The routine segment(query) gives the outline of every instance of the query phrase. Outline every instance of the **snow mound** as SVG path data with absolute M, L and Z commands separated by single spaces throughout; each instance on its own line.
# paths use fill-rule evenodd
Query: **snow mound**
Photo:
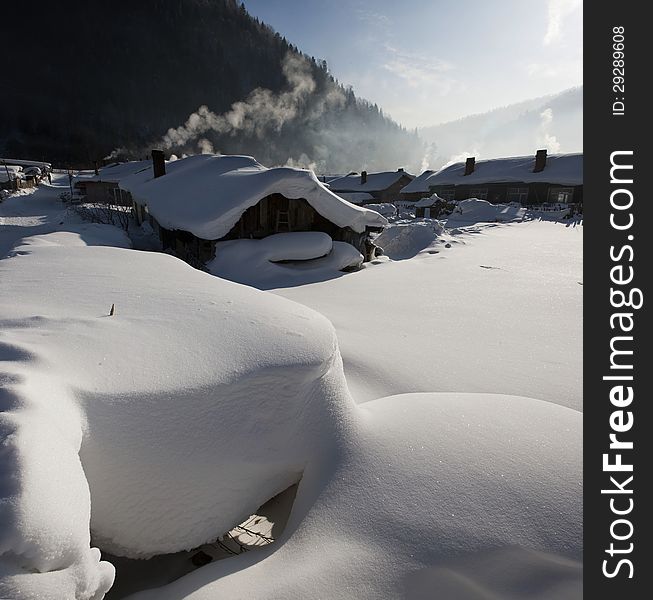
M 395 260 L 401 260 L 411 258 L 423 251 L 428 251 L 438 242 L 444 231 L 443 227 L 437 220 L 427 220 L 396 223 L 389 226 L 374 240 L 375 244 L 381 247 L 386 255 Z
M 66 226 L 66 231 L 60 231 L 27 237 L 14 248 L 14 253 L 24 253 L 36 247 L 53 246 L 79 247 L 88 246 L 108 246 L 120 248 L 131 248 L 131 242 L 125 231 L 110 225 L 88 223 L 90 224 L 70 224 Z
M 376 212 L 387 218 L 395 216 L 397 211 L 397 207 L 391 203 L 379 203 L 377 204 L 366 204 L 365 208 Z
M 474 198 L 460 201 L 452 213 L 447 219 L 447 226 L 457 226 L 461 224 L 472 224 L 480 222 L 504 222 L 519 221 L 523 220 L 527 213 L 526 209 L 515 203 L 507 204 L 493 204 L 485 200 Z
M 236 589 L 238 597 L 266 600 L 270 598 L 304 599 L 316 596 L 357 600 L 388 598 L 475 600 L 489 598 L 559 600 L 561 590 L 579 590 L 581 583 L 582 518 L 581 413 L 548 403 L 519 397 L 472 394 L 411 394 L 380 399 L 356 407 L 358 426 L 336 464 L 307 470 L 301 482 L 291 520 L 276 548 L 208 565 L 167 586 L 132 596 L 133 600 L 173 600 L 229 597 Z
M 249 156 L 197 155 L 167 163 L 165 176 L 152 178 L 151 171 L 144 171 L 120 181 L 120 187 L 129 191 L 135 200 L 147 205 L 149 213 L 165 228 L 185 230 L 202 239 L 219 240 L 228 233 L 246 210 L 267 196 L 276 193 L 290 199 L 304 199 L 321 215 L 339 227 L 348 227 L 361 234 L 367 226 L 384 227 L 388 221 L 377 213 L 349 203 L 330 191 L 311 171 L 286 167 L 268 169 Z
M 364 259 L 359 251 L 348 243 L 333 241 L 328 235 L 321 232 L 291 232 L 277 234 L 258 240 L 234 240 L 216 243 L 215 258 L 207 264 L 208 270 L 218 277 L 264 289 L 268 289 L 324 280 L 340 276 L 344 269 L 360 267 Z
M 101 598 L 113 579 L 113 569 L 89 545 L 89 514 L 94 543 L 115 554 L 136 557 L 193 548 L 220 535 L 254 512 L 262 503 L 299 480 L 308 462 L 337 448 L 346 408 L 351 406 L 333 328 L 325 318 L 301 305 L 202 273 L 169 256 L 114 248 L 26 244 L 22 254 L 0 261 L 2 334 L 1 347 L 4 409 L 0 423 L 5 444 L 0 459 L 3 498 L 0 537 L 2 591 L 19 589 L 24 598 Z

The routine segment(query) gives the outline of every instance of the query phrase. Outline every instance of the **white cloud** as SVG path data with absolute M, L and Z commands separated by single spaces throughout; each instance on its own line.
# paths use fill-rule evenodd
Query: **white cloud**
M 358 19 L 374 27 L 388 27 L 391 23 L 390 18 L 383 14 L 378 12 L 372 11 L 368 9 L 364 8 L 357 8 L 356 12 Z
M 547 30 L 543 41 L 544 45 L 549 45 L 559 40 L 562 33 L 563 22 L 566 17 L 581 6 L 582 0 L 548 0 L 548 21 Z
M 453 70 L 453 65 L 447 61 L 427 55 L 401 50 L 386 44 L 385 47 L 389 55 L 383 66 L 384 69 L 405 80 L 410 87 L 419 88 L 436 86 L 440 95 L 445 95 L 451 91 L 457 83 L 455 79 L 446 74 Z
M 565 81 L 564 85 L 570 86 L 582 81 L 583 71 L 582 54 L 580 57 L 568 58 L 564 60 L 552 61 L 547 63 L 535 62 L 521 66 L 526 72 L 529 78 L 535 80 L 550 80 Z

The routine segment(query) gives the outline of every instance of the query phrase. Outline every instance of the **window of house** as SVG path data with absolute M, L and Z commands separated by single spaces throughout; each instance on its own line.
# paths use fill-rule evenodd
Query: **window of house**
M 507 197 L 506 195 L 507 202 L 518 202 L 522 204 L 526 203 L 528 198 L 529 192 L 529 187 L 514 187 L 507 189 Z
M 571 203 L 573 200 L 573 188 L 550 187 L 548 195 L 548 203 Z
M 488 188 L 472 188 L 469 194 L 469 198 L 475 198 L 480 199 L 487 200 L 488 194 Z

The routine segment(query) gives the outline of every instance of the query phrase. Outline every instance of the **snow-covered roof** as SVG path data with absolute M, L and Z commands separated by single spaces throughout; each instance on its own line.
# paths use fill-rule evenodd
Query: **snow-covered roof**
M 426 172 L 402 189 L 400 193 L 421 192 L 427 192 L 431 187 L 441 185 L 456 185 L 463 184 L 467 185 L 512 182 L 533 183 L 537 182 L 567 185 L 583 185 L 583 153 L 574 153 L 572 154 L 556 154 L 548 155 L 545 168 L 537 174 L 533 172 L 535 160 L 535 155 L 484 160 L 476 162 L 474 172 L 464 177 L 465 166 L 463 162 L 453 164 L 427 176 Z
M 324 183 L 328 183 L 333 180 L 338 179 L 345 176 L 345 174 L 324 174 L 318 176 L 318 180 Z
M 428 170 L 416 177 L 407 185 L 400 190 L 400 194 L 415 193 L 419 193 L 428 191 L 428 187 L 424 185 L 425 180 L 435 173 L 437 172 L 432 170 Z
M 363 204 L 374 201 L 374 197 L 370 193 L 366 192 L 337 192 L 337 195 L 342 198 L 353 204 Z
M 338 192 L 342 191 L 347 192 L 368 192 L 381 191 L 388 188 L 398 181 L 401 177 L 406 176 L 412 179 L 414 176 L 404 171 L 389 171 L 385 172 L 368 173 L 365 184 L 361 183 L 362 179 L 360 174 L 352 174 L 335 179 L 328 182 L 331 190 Z
M 267 169 L 250 156 L 198 155 L 167 163 L 165 176 L 153 178 L 151 170 L 142 170 L 120 181 L 120 187 L 131 192 L 135 201 L 146 204 L 149 212 L 164 228 L 189 231 L 201 239 L 215 240 L 224 237 L 238 221 L 244 212 L 270 194 L 278 193 L 290 199 L 304 199 L 321 215 L 339 227 L 349 227 L 357 232 L 363 232 L 367 226 L 380 227 L 387 225 L 387 220 L 377 213 L 349 203 L 332 192 L 320 182 L 312 171 L 287 167 Z
M 142 160 L 140 161 L 131 161 L 119 163 L 114 163 L 101 168 L 96 176 L 92 171 L 79 174 L 75 179 L 80 182 L 102 182 L 119 184 L 123 180 L 133 175 L 147 170 L 151 178 L 152 174 L 152 160 Z
M 4 158 L 0 157 L 0 166 L 6 164 L 10 166 L 12 165 L 21 166 L 35 166 L 48 169 L 51 169 L 51 163 L 42 161 L 36 161 L 21 159 Z

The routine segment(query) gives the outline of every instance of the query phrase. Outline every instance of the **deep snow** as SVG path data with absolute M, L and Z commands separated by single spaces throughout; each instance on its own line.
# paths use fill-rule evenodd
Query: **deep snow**
M 116 230 L 106 227 L 83 233 L 47 232 L 68 227 L 65 212 L 50 189 L 0 205 L 0 243 L 11 257 L 0 261 L 0 341 L 3 451 L 0 455 L 0 596 L 12 598 L 100 598 L 113 579 L 113 568 L 90 547 L 89 522 L 94 544 L 117 553 L 140 556 L 194 547 L 223 533 L 288 485 L 300 481 L 287 529 L 274 546 L 202 567 L 172 584 L 137 598 L 388 598 L 579 598 L 581 593 L 581 427 L 580 406 L 581 253 L 582 227 L 538 221 L 465 227 L 435 234 L 430 250 L 404 261 L 381 260 L 357 273 L 298 287 L 263 293 L 195 270 L 172 257 L 118 248 L 84 247 L 85 238 L 111 245 Z M 289 245 L 272 241 L 269 257 L 279 259 Z M 314 240 L 314 254 L 326 249 L 327 240 Z M 19 230 L 38 237 L 19 241 Z
M 397 393 L 431 391 L 500 393 L 538 398 L 576 409 L 582 408 L 582 306 L 583 292 L 582 251 L 583 227 L 573 222 L 531 220 L 513 224 L 482 224 L 452 229 L 444 238 L 436 238 L 432 226 L 416 224 L 405 228 L 418 230 L 425 240 L 413 247 L 416 237 L 407 236 L 399 250 L 416 258 L 373 265 L 359 272 L 326 282 L 281 289 L 275 293 L 307 305 L 325 315 L 336 327 L 348 382 L 357 403 Z M 389 237 L 394 227 L 381 235 Z
M 216 243 L 216 257 L 206 264 L 208 271 L 217 276 L 236 282 L 251 285 L 260 289 L 267 289 L 297 285 L 341 277 L 344 269 L 356 269 L 362 265 L 363 257 L 357 249 L 345 242 L 333 241 L 327 234 L 320 232 L 291 232 L 272 235 L 262 239 L 240 239 Z

